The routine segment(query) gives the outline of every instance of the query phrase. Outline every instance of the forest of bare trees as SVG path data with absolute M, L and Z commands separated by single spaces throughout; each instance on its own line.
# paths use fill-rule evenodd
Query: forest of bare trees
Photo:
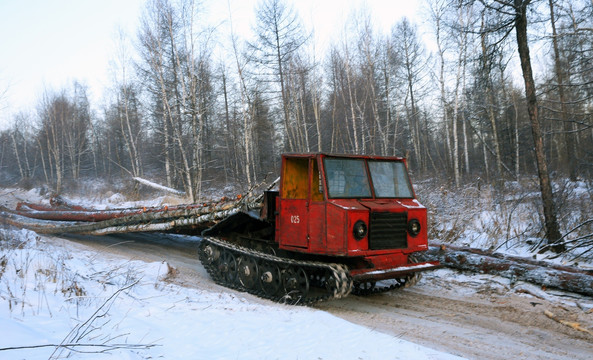
M 593 0 L 426 0 L 424 22 L 421 26 L 405 18 L 395 21 L 388 33 L 373 27 L 373 18 L 364 11 L 352 16 L 343 34 L 322 53 L 317 52 L 314 37 L 287 0 L 261 0 L 254 11 L 253 37 L 208 27 L 198 1 L 188 0 L 147 0 L 136 35 L 120 33 L 109 92 L 103 104 L 90 104 L 88 89 L 78 81 L 63 89 L 47 91 L 29 110 L 16 115 L 10 128 L 0 133 L 0 180 L 3 184 L 45 182 L 58 192 L 82 177 L 117 178 L 145 177 L 182 190 L 194 201 L 199 201 L 205 188 L 230 184 L 251 185 L 274 176 L 278 171 L 279 153 L 320 151 L 331 153 L 357 153 L 406 156 L 415 179 L 430 178 L 458 187 L 477 178 L 496 185 L 527 175 L 538 179 L 542 195 L 547 237 L 552 242 L 559 237 L 550 178 L 591 179 L 593 174 Z M 233 45 L 221 47 L 221 38 Z

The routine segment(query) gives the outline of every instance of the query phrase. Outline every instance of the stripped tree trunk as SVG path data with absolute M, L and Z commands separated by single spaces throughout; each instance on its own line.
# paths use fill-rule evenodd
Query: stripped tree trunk
M 548 288 L 554 288 L 586 295 L 593 296 L 593 271 L 566 266 L 555 265 L 541 261 L 489 252 L 484 250 L 442 244 L 431 248 L 423 256 L 430 260 L 438 260 L 444 266 L 456 269 L 501 276 L 510 279 L 511 283 L 522 281 L 533 283 Z

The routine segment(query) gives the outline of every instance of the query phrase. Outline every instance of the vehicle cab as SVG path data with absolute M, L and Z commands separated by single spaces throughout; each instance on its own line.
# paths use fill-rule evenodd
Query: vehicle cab
M 311 254 L 345 257 L 362 257 L 374 268 L 391 267 L 408 263 L 408 253 L 427 250 L 427 210 L 417 200 L 408 175 L 405 158 L 370 156 L 315 154 L 287 154 L 282 156 L 282 163 L 279 195 L 276 202 L 275 239 L 281 249 Z

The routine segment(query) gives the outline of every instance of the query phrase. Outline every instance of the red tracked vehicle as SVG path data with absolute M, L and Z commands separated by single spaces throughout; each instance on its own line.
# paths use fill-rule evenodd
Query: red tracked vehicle
M 279 191 L 266 191 L 261 213 L 255 217 L 245 213 L 237 213 L 204 232 L 199 252 L 200 260 L 217 283 L 278 301 L 300 304 L 347 296 L 350 292 L 364 294 L 388 290 L 416 283 L 419 272 L 433 269 L 439 266 L 438 262 L 417 262 L 413 254 L 427 250 L 427 210 L 417 200 L 409 179 L 405 159 L 396 157 L 314 154 L 287 154 L 282 156 L 281 176 L 279 180 Z

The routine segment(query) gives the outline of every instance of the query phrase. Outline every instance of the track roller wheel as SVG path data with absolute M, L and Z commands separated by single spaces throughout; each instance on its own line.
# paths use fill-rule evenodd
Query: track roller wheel
M 357 295 L 367 295 L 373 293 L 374 289 L 375 289 L 376 283 L 375 281 L 366 281 L 364 282 L 355 282 L 354 285 L 354 293 Z
M 263 292 L 268 296 L 273 296 L 278 293 L 282 285 L 282 281 L 280 268 L 276 264 L 269 262 L 265 261 L 261 263 L 259 268 L 260 276 L 259 275 L 260 286 Z
M 241 285 L 247 289 L 253 289 L 257 286 L 258 282 L 258 267 L 256 261 L 252 257 L 248 256 L 241 256 L 238 260 L 238 278 Z
M 218 266 L 219 271 L 222 277 L 227 284 L 232 286 L 236 284 L 237 274 L 237 262 L 235 257 L 233 253 L 227 250 L 223 250 L 222 254 L 221 254 Z
M 309 280 L 307 275 L 305 271 L 302 267 L 291 267 L 282 272 L 282 280 L 287 299 L 293 303 L 298 303 L 300 299 L 305 299 L 309 291 Z
M 220 250 L 215 246 L 211 244 L 207 244 L 199 247 L 199 257 L 203 264 L 208 265 L 213 263 L 219 259 L 220 257 Z
M 326 289 L 328 294 L 330 294 L 335 297 L 339 296 L 340 294 L 341 289 L 339 287 L 339 283 L 338 285 L 337 280 L 333 275 L 332 271 L 328 270 L 326 270 L 322 279 L 321 278 L 322 284 L 322 286 Z

